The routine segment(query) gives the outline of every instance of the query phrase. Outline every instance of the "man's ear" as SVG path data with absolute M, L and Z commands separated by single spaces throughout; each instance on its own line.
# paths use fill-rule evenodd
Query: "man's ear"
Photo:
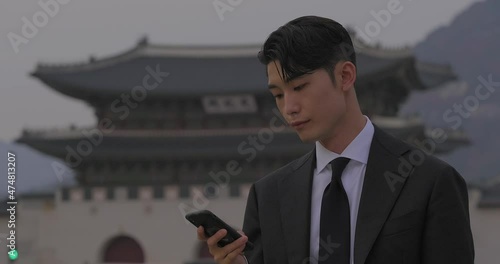
M 342 90 L 346 92 L 354 87 L 354 84 L 356 80 L 357 75 L 356 74 L 356 67 L 352 62 L 348 61 L 344 61 L 339 63 L 340 64 L 336 66 L 339 67 L 339 79 Z

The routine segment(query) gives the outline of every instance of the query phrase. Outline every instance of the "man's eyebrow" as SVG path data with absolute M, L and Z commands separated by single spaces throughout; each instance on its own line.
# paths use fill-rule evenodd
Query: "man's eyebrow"
M 288 83 L 295 80 L 299 80 L 305 78 L 307 73 L 306 74 L 302 74 L 302 75 L 295 76 L 286 80 L 285 79 L 285 83 Z M 268 84 L 268 88 L 271 89 L 279 88 L 280 87 L 274 84 Z
M 269 84 L 268 87 L 270 89 L 280 88 L 276 85 L 274 84 L 273 84 Z
M 286 80 L 285 79 L 285 83 L 289 83 L 295 80 L 299 80 L 304 78 L 305 77 L 305 73 L 304 75 L 301 75 L 290 78 Z M 274 84 L 269 84 L 268 87 L 270 89 L 278 88 L 280 87 Z

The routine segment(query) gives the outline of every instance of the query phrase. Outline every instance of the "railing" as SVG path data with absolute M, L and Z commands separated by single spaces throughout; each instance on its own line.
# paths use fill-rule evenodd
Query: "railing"
M 174 201 L 196 197 L 201 195 L 208 199 L 239 199 L 247 197 L 251 187 L 251 183 L 232 184 L 227 181 L 228 186 L 223 185 L 219 185 L 214 182 L 203 184 L 193 184 L 185 186 L 173 185 L 158 186 L 154 187 L 148 186 L 138 186 L 126 187 L 122 186 L 102 187 L 75 187 L 63 188 L 59 190 L 56 196 L 61 202 L 85 202 L 126 201 L 152 201 L 165 200 Z
M 130 129 L 116 128 L 112 131 L 101 130 L 95 127 L 81 127 L 79 128 L 73 127 L 68 129 L 57 129 L 57 128 L 45 130 L 40 130 L 24 129 L 22 133 L 22 138 L 40 138 L 44 139 L 57 138 L 77 138 L 84 137 L 82 131 L 89 133 L 97 129 L 107 136 L 117 136 L 124 137 L 122 136 L 135 137 L 183 137 L 206 136 L 223 136 L 238 135 L 255 134 L 267 127 L 230 128 L 196 129 Z M 295 133 L 293 129 L 288 127 L 278 133 Z

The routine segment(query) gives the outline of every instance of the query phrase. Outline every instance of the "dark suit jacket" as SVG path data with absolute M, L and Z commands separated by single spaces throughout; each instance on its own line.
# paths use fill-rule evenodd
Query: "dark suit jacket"
M 356 264 L 417 264 L 473 264 L 474 248 L 469 218 L 468 197 L 466 183 L 456 170 L 444 162 L 410 146 L 375 127 L 375 131 L 370 150 L 360 202 L 356 229 L 354 259 Z M 255 245 L 254 250 L 244 252 L 250 264 L 297 264 L 310 263 L 310 215 L 312 178 L 315 165 L 315 149 L 300 158 L 264 177 L 252 185 L 248 197 L 244 220 L 243 231 Z

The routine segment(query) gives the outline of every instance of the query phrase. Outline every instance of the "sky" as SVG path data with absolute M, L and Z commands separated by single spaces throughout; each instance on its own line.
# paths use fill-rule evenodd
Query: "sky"
M 271 32 L 292 19 L 306 15 L 315 15 L 329 17 L 366 35 L 372 43 L 379 43 L 386 47 L 393 48 L 415 44 L 424 39 L 428 33 L 439 27 L 448 25 L 456 15 L 477 1 L 473 0 L 373 0 L 369 1 L 333 0 L 302 1 L 298 0 L 210 0 L 206 1 L 194 0 L 135 0 L 80 1 L 72 0 L 40 0 L 36 1 L 0 1 L 0 78 L 2 82 L 0 100 L 0 141 L 9 142 L 19 137 L 23 128 L 40 129 L 67 128 L 71 123 L 80 126 L 94 126 L 95 120 L 92 109 L 82 102 L 60 94 L 29 76 L 38 62 L 55 63 L 69 63 L 87 61 L 90 55 L 97 57 L 114 55 L 135 46 L 140 37 L 148 35 L 150 43 L 199 45 L 206 44 L 261 44 Z M 23 25 L 36 22 L 36 32 L 23 33 Z M 24 38 L 24 42 L 13 44 L 14 35 L 17 40 Z

